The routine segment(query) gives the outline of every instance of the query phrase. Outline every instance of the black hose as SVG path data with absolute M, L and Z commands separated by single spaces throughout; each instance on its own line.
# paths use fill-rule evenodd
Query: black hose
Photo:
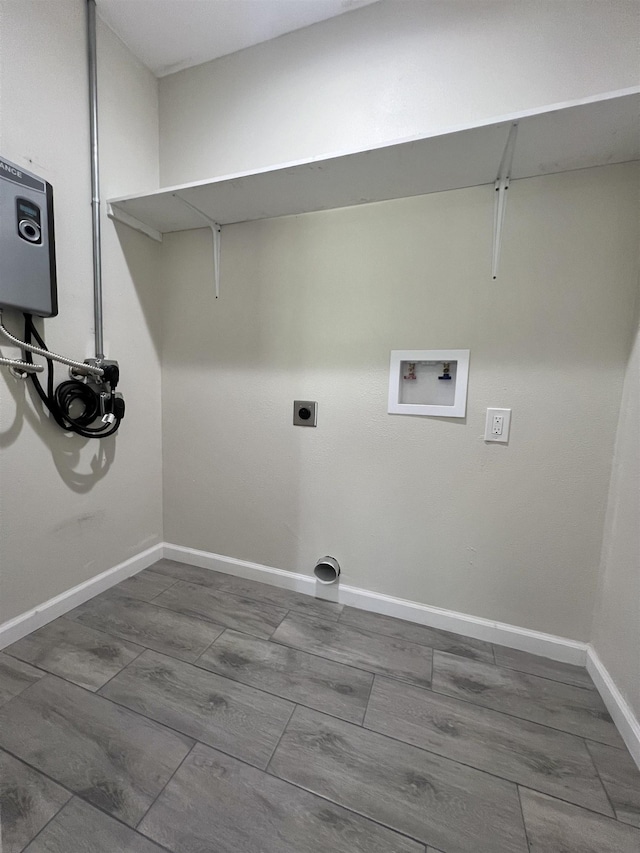
M 88 385 L 78 380 L 69 380 L 62 383 L 54 390 L 54 365 L 52 359 L 47 359 L 47 391 L 44 390 L 36 374 L 31 372 L 30 377 L 38 395 L 58 425 L 64 430 L 88 438 L 104 438 L 113 435 L 119 428 L 122 419 L 117 417 L 113 424 L 105 424 L 98 427 L 89 426 L 100 416 L 99 395 Z M 25 313 L 25 342 L 30 344 L 33 336 L 41 348 L 47 349 L 46 345 L 34 324 L 32 315 Z M 25 349 L 25 361 L 33 363 L 32 354 Z M 73 406 L 80 409 L 79 413 L 72 415 L 71 410 Z

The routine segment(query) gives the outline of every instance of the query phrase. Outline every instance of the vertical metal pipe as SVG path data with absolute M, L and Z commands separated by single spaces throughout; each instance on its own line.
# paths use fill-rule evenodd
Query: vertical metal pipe
M 96 40 L 96 0 L 87 0 L 88 65 L 89 81 L 90 129 L 91 159 L 92 215 L 93 249 L 94 305 L 95 348 L 96 359 L 104 359 L 102 294 L 102 272 L 99 169 L 97 69 Z

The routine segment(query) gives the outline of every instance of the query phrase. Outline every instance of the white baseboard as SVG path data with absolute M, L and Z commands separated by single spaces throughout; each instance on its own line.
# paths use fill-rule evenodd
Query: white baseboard
M 471 615 L 435 607 L 347 585 L 341 582 L 334 586 L 317 585 L 313 577 L 182 546 L 164 543 L 164 558 L 265 583 L 278 587 L 321 597 L 359 608 L 399 618 L 543 656 L 558 661 L 585 666 L 587 645 L 581 642 Z
M 402 599 L 340 583 L 327 587 L 316 583 L 313 577 L 186 547 L 164 543 L 164 558 L 269 584 L 274 586 L 332 600 L 347 605 L 399 618 L 535 654 L 558 661 L 586 666 L 605 704 L 636 763 L 640 766 L 640 724 L 591 645 L 566 638 Z
M 589 645 L 587 655 L 587 669 L 634 760 L 640 769 L 640 722 L 618 689 L 611 676 L 598 656 L 593 647 Z
M 0 625 L 0 649 L 4 648 L 93 597 L 164 558 L 269 584 L 274 586 L 340 602 L 347 605 L 399 618 L 543 656 L 554 660 L 586 666 L 633 758 L 640 768 L 640 724 L 592 646 L 566 638 L 402 599 L 340 583 L 329 587 L 318 584 L 313 577 L 169 543 L 160 543 L 49 600 L 29 611 Z
M 0 625 L 0 649 L 6 647 L 116 584 L 150 566 L 163 557 L 163 544 L 158 544 L 134 556 L 96 576 L 72 588 L 28 611 Z

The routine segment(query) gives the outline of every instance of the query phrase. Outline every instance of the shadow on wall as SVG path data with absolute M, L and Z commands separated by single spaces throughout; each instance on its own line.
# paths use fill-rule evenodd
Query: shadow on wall
M 88 493 L 108 472 L 115 458 L 116 448 L 115 436 L 101 440 L 96 443 L 97 451 L 88 461 L 82 451 L 86 445 L 94 440 L 86 439 L 74 434 L 66 433 L 57 426 L 47 414 L 30 381 L 26 382 L 8 375 L 6 385 L 15 402 L 15 411 L 13 421 L 8 428 L 0 432 L 0 450 L 13 445 L 18 439 L 26 422 L 49 450 L 56 468 L 63 482 L 73 491 L 80 494 Z M 86 468 L 87 460 L 90 471 L 83 471 L 81 466 Z
M 111 221 L 102 234 L 107 248 L 117 243 L 119 249 L 110 253 L 112 264 L 114 255 L 120 256 L 118 262 L 124 265 L 124 269 L 107 267 L 107 272 L 111 272 L 114 281 L 124 279 L 123 272 L 127 272 L 137 296 L 137 307 L 140 311 L 139 319 L 143 319 L 158 358 L 162 348 L 160 319 L 161 313 L 158 281 L 160 244 L 148 237 L 133 230 L 125 225 Z

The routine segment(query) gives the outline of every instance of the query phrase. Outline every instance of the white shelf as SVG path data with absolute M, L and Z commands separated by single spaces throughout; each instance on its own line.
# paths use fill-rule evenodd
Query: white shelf
M 206 227 L 206 217 L 219 225 L 337 208 L 491 183 L 495 181 L 511 125 L 519 122 L 511 180 L 640 159 L 640 86 L 535 111 L 504 116 L 480 126 L 458 128 L 429 137 L 404 140 L 381 147 L 320 158 L 166 188 L 152 193 L 109 200 L 109 215 L 160 240 L 163 233 Z

